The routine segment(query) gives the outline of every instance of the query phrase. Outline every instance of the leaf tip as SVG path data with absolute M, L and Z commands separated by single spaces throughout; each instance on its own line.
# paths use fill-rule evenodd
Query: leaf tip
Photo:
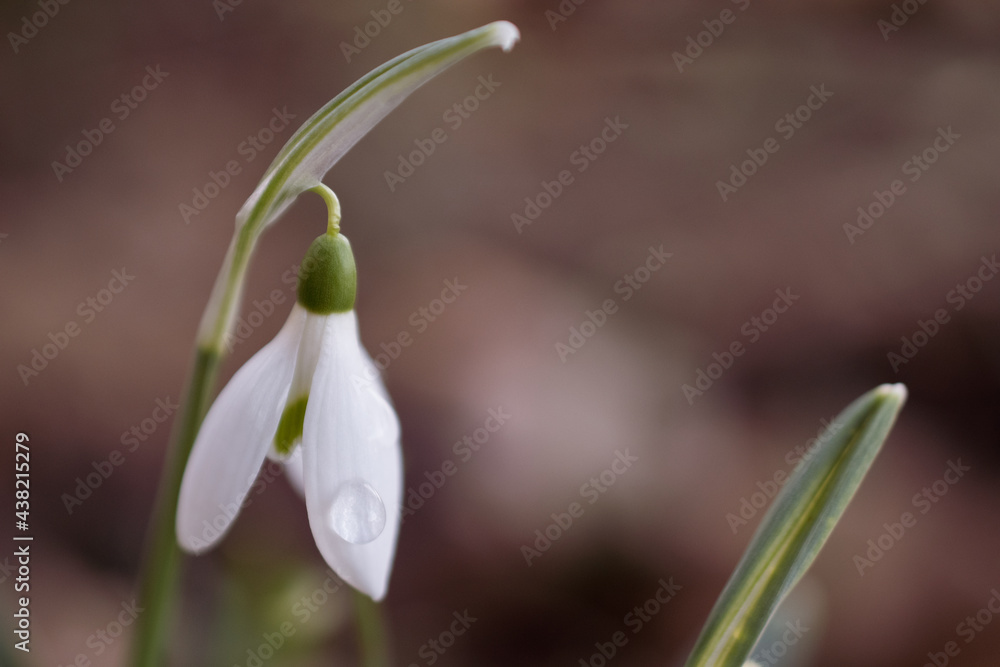
M 908 393 L 906 386 L 902 383 L 893 383 L 895 384 L 885 383 L 876 388 L 876 394 L 881 397 L 891 399 L 895 399 L 901 404 L 906 400 Z
M 512 23 L 508 21 L 497 21 L 490 24 L 488 27 L 495 43 L 505 52 L 509 52 L 520 39 L 520 33 L 518 28 Z

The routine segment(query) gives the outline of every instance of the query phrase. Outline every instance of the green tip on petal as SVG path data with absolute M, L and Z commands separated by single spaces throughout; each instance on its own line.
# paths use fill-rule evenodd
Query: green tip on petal
M 304 419 L 308 400 L 308 394 L 288 403 L 287 403 L 281 416 L 274 440 L 274 450 L 281 456 L 288 456 L 296 444 L 302 440 Z
M 313 242 L 308 251 L 299 271 L 298 294 L 298 302 L 311 313 L 322 315 L 347 312 L 353 309 L 355 301 L 357 280 L 355 263 L 349 242 L 341 233 L 323 234 Z

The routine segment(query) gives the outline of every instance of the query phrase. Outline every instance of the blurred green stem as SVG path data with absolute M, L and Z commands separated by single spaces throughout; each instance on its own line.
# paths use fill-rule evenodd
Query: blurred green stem
M 182 555 L 177 544 L 175 529 L 175 519 L 181 483 L 185 467 L 202 421 L 210 404 L 219 366 L 224 355 L 226 334 L 238 303 L 249 259 L 257 238 L 256 226 L 247 224 L 237 232 L 228 251 L 203 317 L 191 369 L 183 395 L 180 410 L 172 428 L 166 463 L 161 476 L 153 518 L 148 530 L 145 557 L 139 593 L 139 607 L 143 610 L 136 620 L 136 631 L 130 663 L 135 667 L 156 667 L 164 662 L 166 641 L 169 636 Z
M 138 603 L 143 612 L 138 616 L 131 663 L 136 667 L 152 667 L 164 661 L 163 647 L 171 625 L 170 621 L 176 597 L 176 584 L 179 577 L 181 556 L 175 536 L 175 516 L 181 480 L 186 462 L 214 387 L 220 356 L 217 352 L 198 348 L 186 389 L 181 411 L 173 429 L 168 461 L 161 478 L 156 506 L 147 539 L 147 550 Z
M 365 594 L 354 590 L 354 597 L 361 658 L 361 666 L 366 667 L 389 667 L 389 652 L 387 644 L 387 636 L 380 606 Z

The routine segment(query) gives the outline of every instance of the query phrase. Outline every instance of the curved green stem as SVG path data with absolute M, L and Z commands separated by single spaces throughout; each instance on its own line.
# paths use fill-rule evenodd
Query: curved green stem
M 179 577 L 181 556 L 175 536 L 175 516 L 181 480 L 184 468 L 204 413 L 207 408 L 221 358 L 218 352 L 198 347 L 185 391 L 185 398 L 173 429 L 169 459 L 162 473 L 157 501 L 147 540 L 147 550 L 138 603 L 143 612 L 137 617 L 131 664 L 137 667 L 151 667 L 164 663 L 163 648 L 170 629 L 170 618 L 176 595 L 176 583 Z
M 182 555 L 177 544 L 175 520 L 183 473 L 202 421 L 210 405 L 219 366 L 227 350 L 226 340 L 237 312 L 247 269 L 262 226 L 263 212 L 259 212 L 244 223 L 234 236 L 221 267 L 200 324 L 195 352 L 179 412 L 172 429 L 167 462 L 162 472 L 154 514 L 147 537 L 146 552 L 139 593 L 139 605 L 144 611 L 137 617 L 131 664 L 135 667 L 156 667 L 164 662 L 164 646 L 170 630 Z M 328 225 L 339 225 L 340 209 L 336 195 L 324 184 L 312 188 L 326 200 L 329 208 Z
M 254 226 L 244 225 L 234 237 L 221 268 L 201 322 L 196 346 L 179 413 L 174 422 L 168 447 L 168 459 L 161 475 L 156 503 L 147 538 L 145 558 L 140 582 L 139 605 L 142 610 L 136 621 L 136 633 L 132 647 L 130 664 L 136 667 L 154 667 L 163 663 L 166 639 L 169 635 L 182 556 L 176 541 L 175 520 L 180 489 L 185 467 L 202 421 L 211 401 L 219 366 L 225 354 L 225 340 L 237 310 L 248 263 L 257 239 Z
M 379 604 L 363 593 L 354 590 L 354 597 L 361 661 L 362 667 L 389 667 L 389 650 L 384 621 Z
M 329 187 L 322 183 L 318 184 L 309 190 L 315 193 L 322 197 L 326 203 L 328 211 L 328 227 L 327 234 L 333 236 L 340 232 L 341 210 L 339 200 L 334 192 Z

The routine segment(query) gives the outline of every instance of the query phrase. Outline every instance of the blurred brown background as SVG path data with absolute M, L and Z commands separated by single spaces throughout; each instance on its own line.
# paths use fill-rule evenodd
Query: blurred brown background
M 997 513 L 1000 281 L 969 282 L 997 251 L 1000 84 L 1000 7 L 983 1 L 907 3 L 907 22 L 884 38 L 879 21 L 892 21 L 891 2 L 561 2 L 541 2 L 410 0 L 349 62 L 343 48 L 388 2 L 69 2 L 29 38 L 12 38 L 39 9 L 38 2 L 5 3 L 0 144 L 0 306 L 3 312 L 0 489 L 12 494 L 13 434 L 28 431 L 32 445 L 33 651 L 19 665 L 122 664 L 131 628 L 107 642 L 130 601 L 170 424 L 152 421 L 158 403 L 178 400 L 195 330 L 239 207 L 293 128 L 353 80 L 403 50 L 504 17 L 524 34 L 513 53 L 482 53 L 424 87 L 350 152 L 325 179 L 339 193 L 360 272 L 358 308 L 364 342 L 374 355 L 405 331 L 415 341 L 390 361 L 385 374 L 403 424 L 408 487 L 417 490 L 448 458 L 459 468 L 404 524 L 387 603 L 396 665 L 601 665 L 614 632 L 628 636 L 607 665 L 679 665 L 761 516 L 731 519 L 846 403 L 882 381 L 905 381 L 912 393 L 896 430 L 800 592 L 790 615 L 807 626 L 799 655 L 766 664 L 868 667 L 922 665 L 954 640 L 959 667 L 996 666 L 1000 627 L 989 610 L 967 626 L 1000 586 Z M 280 479 L 264 485 L 220 549 L 190 562 L 174 648 L 174 665 L 350 665 L 356 660 L 348 590 L 318 596 L 326 576 L 299 500 Z M 286 297 L 225 362 L 223 381 L 281 327 L 293 292 L 282 279 L 326 223 L 321 200 L 306 195 L 266 237 L 252 267 L 243 317 L 278 291 Z M 412 175 L 390 189 L 384 176 L 439 126 L 448 136 Z M 779 148 L 724 202 L 716 185 L 771 136 Z M 681 390 L 736 341 L 746 351 L 691 405 Z M 574 501 L 585 510 L 529 567 L 522 552 Z M 907 510 L 918 522 L 859 575 L 857 559 Z M 853 244 L 844 229 L 899 179 L 902 193 Z M 530 226 L 511 221 L 564 169 L 573 179 Z M 661 246 L 672 255 L 628 300 L 614 287 Z M 181 211 L 231 159 L 241 170 L 187 223 Z M 68 173 L 52 166 L 106 118 L 115 128 Z M 888 360 L 941 308 L 946 321 L 896 373 Z M 610 298 L 615 310 L 573 354 L 557 348 Z M 638 460 L 601 493 L 581 488 L 626 450 Z M 681 590 L 636 632 L 634 615 L 671 577 Z M 453 447 L 484 425 L 491 408 L 510 415 L 477 452 Z M 813 85 L 833 94 L 789 135 L 779 120 L 808 102 Z M 66 499 L 117 450 L 124 461 L 77 505 Z M 260 151 L 244 141 L 268 126 L 276 107 L 296 118 Z M 608 118 L 628 126 L 593 160 L 573 154 L 599 136 Z M 480 76 L 501 84 L 457 125 L 451 108 L 476 92 Z M 441 654 L 428 644 L 465 611 L 477 620 Z M 4 662 L 11 660 L 12 575 L 2 576 Z M 468 289 L 432 321 L 421 314 L 455 278 Z M 958 134 L 925 170 L 905 163 L 934 145 L 940 129 Z M 763 331 L 753 323 L 775 300 L 779 289 L 799 298 Z M 37 376 L 19 373 L 52 338 L 66 344 Z M 674 57 L 701 34 L 703 52 L 679 70 Z M 958 460 L 970 469 L 955 485 L 932 486 Z M 287 621 L 295 631 L 274 651 L 259 649 Z M 134 277 L 119 294 L 101 293 L 121 270 Z M 120 98 L 145 80 L 149 87 L 133 108 Z M 952 290 L 982 288 L 961 303 Z M 914 499 L 926 486 L 936 501 Z

